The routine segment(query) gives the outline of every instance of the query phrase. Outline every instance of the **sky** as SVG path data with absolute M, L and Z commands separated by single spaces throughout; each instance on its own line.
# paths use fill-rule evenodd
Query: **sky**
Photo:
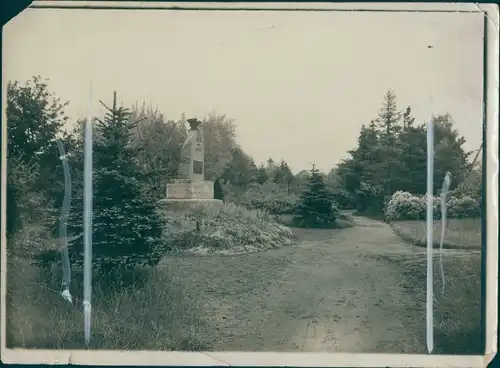
M 177 120 L 183 112 L 188 117 L 202 118 L 214 111 L 235 119 L 238 144 L 259 163 L 272 156 L 275 160 L 285 159 L 295 173 L 315 163 L 320 170 L 328 171 L 348 155 L 346 151 L 355 147 L 360 128 L 376 117 L 388 89 L 394 89 L 399 109 L 411 105 L 417 123 L 424 123 L 431 114 L 449 113 L 456 123 L 456 128 L 467 140 L 465 147 L 469 150 L 478 149 L 481 143 L 482 106 L 483 20 L 479 14 L 448 13 L 316 12 L 291 12 L 155 11 L 27 9 L 4 27 L 3 80 L 26 81 L 36 74 L 50 79 L 48 88 L 63 100 L 71 101 L 66 111 L 72 122 L 87 114 L 90 89 L 92 84 L 91 113 L 102 113 L 98 100 L 109 101 L 115 89 L 121 102 L 128 106 L 143 101 L 156 106 L 168 119 Z

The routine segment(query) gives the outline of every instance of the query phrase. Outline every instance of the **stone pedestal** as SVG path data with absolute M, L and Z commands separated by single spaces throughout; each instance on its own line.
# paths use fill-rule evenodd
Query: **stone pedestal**
M 210 181 L 195 181 L 179 179 L 167 184 L 166 193 L 166 199 L 214 199 L 214 183 Z
M 188 212 L 196 210 L 207 211 L 216 210 L 221 208 L 223 203 L 221 200 L 215 199 L 170 199 L 166 198 L 159 201 L 159 203 L 161 210 L 171 214 L 174 213 L 177 215 L 181 215 Z
M 160 200 L 160 205 L 163 210 L 167 210 L 168 212 L 183 213 L 197 209 L 205 210 L 222 207 L 222 201 L 218 199 L 214 199 L 214 183 L 210 181 L 192 181 L 183 179 L 179 179 L 167 184 L 166 195 L 166 199 Z
M 222 201 L 214 198 L 214 183 L 210 181 L 194 181 L 187 179 L 179 179 L 167 184 L 166 195 L 166 199 L 160 200 L 161 206 L 165 209 L 173 210 L 177 212 L 181 211 L 181 212 L 196 208 L 197 207 L 216 207 L 220 208 L 222 205 Z

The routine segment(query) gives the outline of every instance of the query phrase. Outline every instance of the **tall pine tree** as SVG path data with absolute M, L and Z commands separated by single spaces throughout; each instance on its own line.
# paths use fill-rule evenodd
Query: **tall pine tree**
M 299 226 L 310 228 L 327 228 L 334 227 L 338 211 L 327 188 L 323 177 L 315 165 L 312 165 L 307 186 L 301 194 L 299 202 L 295 210 L 294 222 Z
M 397 187 L 398 177 L 398 172 L 401 166 L 400 157 L 400 151 L 397 143 L 398 135 L 401 130 L 400 122 L 402 117 L 397 108 L 396 97 L 394 90 L 390 89 L 385 95 L 383 105 L 376 120 L 378 124 L 379 130 L 380 142 L 383 149 L 380 163 L 385 174 L 382 178 L 383 193 L 387 196 L 391 195 Z

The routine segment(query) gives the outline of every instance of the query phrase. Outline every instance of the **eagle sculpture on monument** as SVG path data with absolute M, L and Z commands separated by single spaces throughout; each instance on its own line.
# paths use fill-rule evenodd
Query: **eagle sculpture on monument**
M 201 121 L 196 118 L 189 118 L 191 119 L 187 119 L 187 121 L 190 126 L 190 130 L 198 130 L 199 127 L 202 123 L 202 121 Z

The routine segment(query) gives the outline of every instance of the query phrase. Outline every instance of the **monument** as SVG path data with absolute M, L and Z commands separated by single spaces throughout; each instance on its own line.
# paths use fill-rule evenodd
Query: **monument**
M 214 198 L 214 182 L 205 180 L 204 145 L 204 136 L 203 131 L 200 127 L 202 122 L 195 118 L 187 120 L 190 127 L 188 131 L 186 141 L 182 144 L 178 177 L 166 185 L 166 199 L 161 200 L 161 204 L 169 209 L 182 210 L 186 210 L 201 205 L 218 206 L 222 206 L 222 201 Z

